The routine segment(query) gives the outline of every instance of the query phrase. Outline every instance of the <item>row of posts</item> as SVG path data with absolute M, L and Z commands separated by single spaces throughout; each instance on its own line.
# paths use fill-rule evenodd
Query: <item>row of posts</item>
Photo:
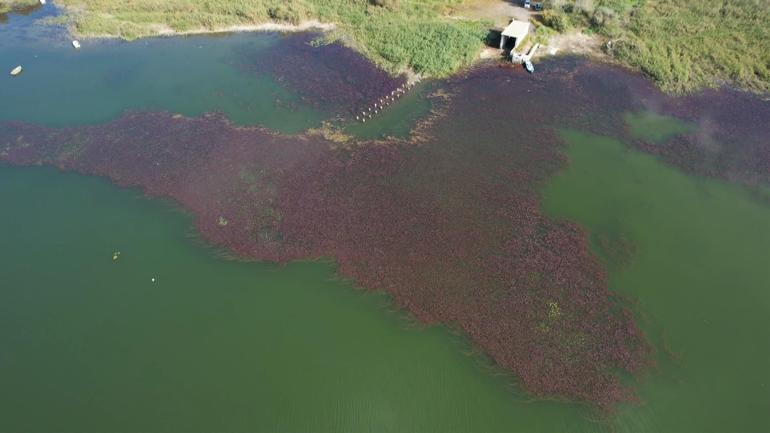
M 362 111 L 360 114 L 356 115 L 356 120 L 364 123 L 373 116 L 377 114 L 387 106 L 396 101 L 400 97 L 404 95 L 408 90 L 414 86 L 414 83 L 404 83 L 396 89 L 392 91 L 387 95 L 381 98 L 371 106 Z

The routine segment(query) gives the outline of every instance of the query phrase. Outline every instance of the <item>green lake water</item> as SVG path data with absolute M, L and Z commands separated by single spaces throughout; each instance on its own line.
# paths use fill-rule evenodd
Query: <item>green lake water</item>
M 393 309 L 386 295 L 366 293 L 337 278 L 330 263 L 295 263 L 285 267 L 228 261 L 194 237 L 190 218 L 168 202 L 146 199 L 136 190 L 116 188 L 104 180 L 40 168 L 0 167 L 0 432 L 510 432 L 768 432 L 770 424 L 770 206 L 739 186 L 687 175 L 612 139 L 564 130 L 570 166 L 544 188 L 544 208 L 550 215 L 575 221 L 590 231 L 596 253 L 608 263 L 612 288 L 635 302 L 634 311 L 657 349 L 658 367 L 634 385 L 644 403 L 625 406 L 606 419 L 580 405 L 531 400 L 482 357 L 470 354 L 470 343 L 442 327 L 421 328 Z M 74 51 L 62 31 L 32 22 L 52 13 L 48 6 L 27 17 L 13 17 L 0 27 L 0 69 L 24 64 L 22 77 L 0 76 L 0 120 L 26 120 L 55 126 L 104 122 L 127 110 L 165 110 L 190 115 L 218 109 L 240 124 L 258 124 L 288 133 L 316 126 L 329 115 L 302 105 L 298 97 L 269 78 L 236 69 L 233 54 L 247 47 L 255 53 L 280 41 L 280 36 L 262 34 L 146 40 L 132 43 L 84 41 L 81 51 Z M 351 126 L 347 131 L 363 137 L 404 136 L 416 118 L 431 109 L 424 97 L 431 89 L 429 83 L 387 110 L 374 122 Z M 651 113 L 630 113 L 626 118 L 635 134 L 660 141 L 691 126 Z M 604 250 L 602 239 L 623 240 L 634 247 L 622 264 Z
M 611 288 L 639 302 L 635 308 L 641 324 L 658 348 L 658 368 L 641 381 L 638 391 L 645 405 L 624 408 L 618 417 L 619 431 L 630 432 L 761 432 L 770 430 L 770 253 L 770 207 L 743 188 L 720 181 L 685 175 L 650 156 L 630 149 L 616 140 L 568 130 L 562 134 L 568 143 L 569 169 L 554 179 L 545 192 L 544 207 L 549 214 L 578 222 L 590 231 L 599 256 L 608 257 L 598 238 L 626 239 L 634 248 L 630 262 L 624 266 L 611 268 Z
M 108 40 L 85 40 L 80 50 L 74 50 L 68 37 L 60 31 L 32 23 L 46 14 L 42 10 L 7 26 L 0 26 L 0 97 L 0 120 L 23 120 L 54 126 L 101 123 L 115 118 L 125 111 L 167 111 L 193 116 L 212 111 L 220 111 L 237 124 L 257 124 L 286 133 L 294 133 L 318 126 L 327 116 L 301 103 L 297 95 L 282 87 L 269 76 L 238 69 L 236 54 L 248 53 L 258 59 L 262 50 L 280 42 L 281 35 L 239 33 L 212 37 L 152 38 L 131 43 Z M 17 65 L 25 67 L 22 75 L 13 79 L 7 72 Z
M 545 402 L 529 402 L 479 356 L 469 356 L 470 344 L 441 327 L 420 328 L 392 309 L 386 295 L 367 294 L 335 278 L 333 267 L 322 263 L 297 263 L 284 267 L 224 260 L 192 236 L 190 218 L 166 202 L 144 199 L 138 191 L 114 188 L 106 180 L 59 172 L 55 169 L 0 166 L 0 235 L 0 432 L 449 432 L 562 431 L 569 425 L 593 426 L 580 406 Z M 112 259 L 115 250 L 121 253 L 117 262 Z
M 673 136 L 693 131 L 697 128 L 694 125 L 679 119 L 662 115 L 649 111 L 635 113 L 626 113 L 624 118 L 629 127 L 629 130 L 632 136 L 655 143 L 661 143 Z

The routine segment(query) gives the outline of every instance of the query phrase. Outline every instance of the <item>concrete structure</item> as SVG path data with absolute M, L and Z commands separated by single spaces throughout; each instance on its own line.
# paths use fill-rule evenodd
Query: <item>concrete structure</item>
M 512 20 L 510 24 L 503 30 L 501 35 L 500 50 L 509 50 L 513 51 L 523 40 L 528 34 L 530 30 L 530 23 L 516 20 Z

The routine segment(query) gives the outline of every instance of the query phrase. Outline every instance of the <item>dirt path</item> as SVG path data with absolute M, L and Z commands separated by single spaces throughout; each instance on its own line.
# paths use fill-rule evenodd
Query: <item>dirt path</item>
M 455 10 L 451 15 L 456 18 L 477 19 L 491 21 L 496 27 L 505 27 L 513 19 L 529 22 L 536 19 L 537 13 L 522 6 L 523 2 L 516 0 L 469 0 Z M 578 32 L 572 32 L 564 34 L 558 34 L 552 37 L 537 53 L 535 58 L 559 54 L 576 54 L 607 59 L 606 55 L 601 48 L 602 41 L 600 37 L 593 35 L 589 35 Z M 483 59 L 496 58 L 500 56 L 499 51 L 493 48 L 486 48 L 479 56 Z
M 536 57 L 560 54 L 577 54 L 606 59 L 609 57 L 602 51 L 602 41 L 600 37 L 596 35 L 589 35 L 576 31 L 568 33 L 555 35 L 551 37 L 548 43 L 539 50 Z
M 528 21 L 534 15 L 532 11 L 522 7 L 522 2 L 505 0 L 469 0 L 455 10 L 452 16 L 465 18 L 485 20 L 493 22 L 495 26 L 504 27 L 509 23 L 511 18 L 523 21 Z

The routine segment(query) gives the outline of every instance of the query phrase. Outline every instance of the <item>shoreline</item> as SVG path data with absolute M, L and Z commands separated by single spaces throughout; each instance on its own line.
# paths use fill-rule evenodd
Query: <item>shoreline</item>
M 544 16 L 504 0 L 431 0 L 424 2 L 402 2 L 399 7 L 386 7 L 380 2 L 354 2 L 319 0 L 305 0 L 301 2 L 275 2 L 271 0 L 254 0 L 236 5 L 224 1 L 210 2 L 204 5 L 194 0 L 179 0 L 181 8 L 171 8 L 159 0 L 145 0 L 137 3 L 108 0 L 54 0 L 73 36 L 88 38 L 116 38 L 131 40 L 146 37 L 257 31 L 297 32 L 312 30 L 324 31 L 336 30 L 331 36 L 342 41 L 391 74 L 398 74 L 406 66 L 428 77 L 446 78 L 477 61 L 491 22 L 501 23 L 506 16 L 535 23 L 537 31 L 532 34 L 536 39 L 553 39 L 563 53 L 582 54 L 588 50 L 591 57 L 610 57 L 612 61 L 643 72 L 668 94 L 681 95 L 704 89 L 720 87 L 723 83 L 758 94 L 770 93 L 766 48 L 760 43 L 768 37 L 766 22 L 770 22 L 770 8 L 763 6 L 752 12 L 756 18 L 730 13 L 720 16 L 706 0 L 697 0 L 691 8 L 676 3 L 670 7 L 670 19 L 682 25 L 666 30 L 666 19 L 654 5 L 639 5 L 627 8 L 609 4 L 598 8 L 549 8 Z M 691 44 L 687 29 L 701 21 L 723 29 L 736 29 L 735 38 L 727 32 L 696 32 L 702 41 Z M 658 31 L 642 31 L 644 25 Z
M 298 24 L 294 24 L 275 22 L 267 22 L 259 24 L 247 25 L 237 25 L 211 29 L 207 28 L 200 28 L 192 30 L 179 31 L 173 29 L 166 25 L 158 24 L 157 27 L 152 27 L 155 33 L 137 37 L 135 40 L 156 37 L 169 37 L 234 33 L 244 33 L 251 32 L 255 33 L 264 32 L 277 32 L 294 33 L 315 31 L 328 32 L 337 28 L 337 25 L 333 23 L 325 23 L 315 20 L 307 20 Z M 93 39 L 126 39 L 119 35 L 108 34 L 80 33 L 75 27 L 70 25 L 68 29 L 71 36 L 84 40 Z

